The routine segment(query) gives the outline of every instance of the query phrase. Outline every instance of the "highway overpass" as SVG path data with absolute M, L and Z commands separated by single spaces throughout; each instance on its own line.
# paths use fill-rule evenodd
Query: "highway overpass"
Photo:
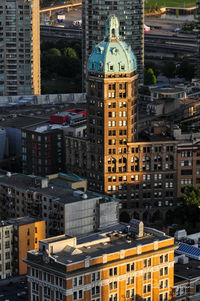
M 63 9 L 70 10 L 70 8 L 77 7 L 82 5 L 82 0 L 76 0 L 72 1 L 67 1 L 62 4 L 54 5 L 56 6 L 41 7 L 40 9 L 40 13 L 42 14 L 49 13 L 50 17 L 53 10 L 54 11 Z

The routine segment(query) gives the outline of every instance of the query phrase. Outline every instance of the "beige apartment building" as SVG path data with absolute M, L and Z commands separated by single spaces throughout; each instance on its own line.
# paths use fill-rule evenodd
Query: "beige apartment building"
M 172 299 L 171 289 L 174 284 L 174 251 L 177 247 L 174 243 L 174 239 L 155 229 L 143 227 L 143 222 L 132 220 L 128 226 L 119 224 L 115 227 L 108 227 L 101 232 L 78 238 L 66 236 L 65 235 L 54 237 L 40 241 L 38 250 L 29 251 L 26 261 L 28 268 L 28 278 L 29 298 L 34 301 L 51 300 L 74 301 L 78 300 L 105 301 L 167 301 Z
M 27 267 L 22 258 L 26 258 L 27 252 L 29 250 L 35 249 L 39 247 L 39 240 L 46 238 L 46 226 L 44 220 L 37 219 L 26 216 L 18 218 L 16 218 L 3 221 L 0 222 L 0 279 L 5 279 L 9 277 L 18 275 L 22 275 L 27 273 Z
M 0 96 L 9 95 L 7 96 L 18 95 L 23 95 L 40 94 L 40 30 L 39 7 L 39 0 L 2 0 L 0 3 Z

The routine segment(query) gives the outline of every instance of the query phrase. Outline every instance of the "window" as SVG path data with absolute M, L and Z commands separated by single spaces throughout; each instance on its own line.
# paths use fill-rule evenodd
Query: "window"
M 10 262 L 9 262 L 5 264 L 5 269 L 8 270 L 11 268 Z
M 166 280 L 161 280 L 159 284 L 159 288 L 161 289 L 168 288 L 168 279 L 164 279 Z
M 109 284 L 109 288 L 110 290 L 117 289 L 118 285 L 117 281 L 113 281 L 115 282 L 110 282 Z
M 167 275 L 168 275 L 168 267 L 163 267 L 165 268 L 161 268 L 160 271 L 160 276 Z
M 77 292 L 75 292 L 77 291 L 73 292 L 73 300 L 77 300 Z
M 92 287 L 92 295 L 95 295 L 100 293 L 100 287 L 98 286 L 94 287 Z
M 51 280 L 51 276 L 48 272 L 47 275 L 47 282 L 49 282 L 50 284 Z
M 6 252 L 5 254 L 5 258 L 8 259 L 10 259 L 10 252 Z
M 63 294 L 58 291 L 56 291 L 56 299 L 60 300 L 61 301 L 63 300 Z
M 168 292 L 162 294 L 160 294 L 159 297 L 159 301 L 168 301 Z
M 151 266 L 151 258 L 147 259 L 149 260 L 146 259 L 144 260 L 143 265 L 144 267 L 148 267 Z
M 151 272 L 147 272 L 149 273 L 144 273 L 143 278 L 144 281 L 152 279 L 151 278 Z
M 129 289 L 131 290 L 126 290 L 126 298 L 128 299 L 129 298 L 133 298 L 134 296 L 134 289 Z
M 181 153 L 181 157 L 183 158 L 186 157 L 192 157 L 192 152 L 190 151 L 185 151 Z
M 130 263 L 132 264 L 127 264 L 126 266 L 126 270 L 127 272 L 134 271 L 134 263 Z
M 126 284 L 129 285 L 134 284 L 134 277 L 128 277 L 126 281 Z
M 147 298 L 143 298 L 143 301 L 151 301 L 151 297 L 145 297 Z
M 38 291 L 38 286 L 39 288 L 38 284 L 37 284 L 33 282 L 32 283 L 32 289 L 36 291 Z
M 83 297 L 83 291 L 81 290 L 77 291 L 74 291 L 73 294 L 73 300 L 76 300 L 84 298 Z
M 49 287 L 44 287 L 44 295 L 51 297 L 50 296 L 50 291 L 51 291 Z
M 98 280 L 100 280 L 100 272 L 94 272 L 96 273 L 92 273 L 92 282 Z
M 9 230 L 5 231 L 5 238 L 9 238 L 10 234 Z
M 151 292 L 151 284 L 147 284 L 143 286 L 143 293 L 146 293 Z
M 5 244 L 5 249 L 11 248 L 10 247 L 10 241 L 6 241 Z
M 83 295 L 83 291 L 81 290 L 79 290 L 79 299 L 82 299 Z
M 76 286 L 84 284 L 83 283 L 83 278 L 84 277 L 81 276 L 73 278 L 73 286 L 76 287 Z
M 116 276 L 117 274 L 117 267 L 109 269 L 109 276 Z
M 109 301 L 117 301 L 117 293 L 113 294 L 109 296 Z

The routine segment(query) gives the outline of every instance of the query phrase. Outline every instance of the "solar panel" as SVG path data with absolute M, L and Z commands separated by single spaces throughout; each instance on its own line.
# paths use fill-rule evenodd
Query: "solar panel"
M 192 246 L 189 245 L 181 242 L 178 243 L 179 246 L 177 250 L 175 252 L 179 254 L 184 254 L 188 257 L 198 260 L 200 260 L 200 249 L 196 247 Z

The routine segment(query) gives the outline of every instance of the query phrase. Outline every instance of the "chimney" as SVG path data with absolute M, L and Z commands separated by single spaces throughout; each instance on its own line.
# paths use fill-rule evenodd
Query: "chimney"
M 129 225 L 130 223 L 130 228 L 131 232 L 135 232 L 138 238 L 139 238 L 143 237 L 144 229 L 144 225 L 142 221 L 134 219 L 131 219 Z

